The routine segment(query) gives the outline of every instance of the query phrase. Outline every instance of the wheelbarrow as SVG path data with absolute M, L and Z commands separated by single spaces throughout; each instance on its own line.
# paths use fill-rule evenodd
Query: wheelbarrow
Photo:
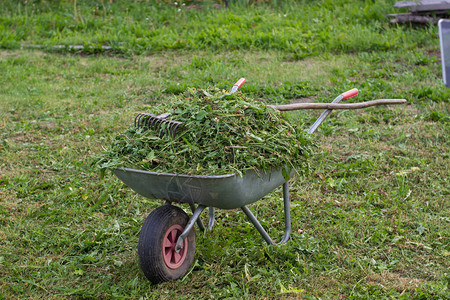
M 141 229 L 138 245 L 138 254 L 140 266 L 144 274 L 151 282 L 156 283 L 179 279 L 187 273 L 193 263 L 196 245 L 194 226 L 196 222 L 200 230 L 204 231 L 205 227 L 199 217 L 205 208 L 209 208 L 209 219 L 208 226 L 211 231 L 215 222 L 214 209 L 241 209 L 264 239 L 270 246 L 288 242 L 291 231 L 291 221 L 289 191 L 289 180 L 293 174 L 293 170 L 286 181 L 281 168 L 268 171 L 249 170 L 244 175 L 232 174 L 214 176 L 190 175 L 154 172 L 128 168 L 118 168 L 113 172 L 116 176 L 137 193 L 147 198 L 166 200 L 165 205 L 159 207 L 152 211 L 146 219 Z M 269 235 L 247 206 L 257 201 L 281 185 L 283 186 L 284 215 L 285 229 L 284 235 L 280 242 L 276 243 Z M 350 98 L 358 94 L 358 89 L 352 89 L 340 95 L 330 104 L 322 103 L 310 103 L 272 106 L 276 109 L 284 111 L 306 108 L 319 109 L 327 108 L 307 132 L 312 134 L 330 113 L 332 109 L 341 109 L 362 108 L 375 105 L 406 103 L 405 99 L 385 99 L 353 104 L 338 104 L 341 100 Z M 190 218 L 183 209 L 173 205 L 175 203 L 187 203 L 193 212 Z M 234 87 L 232 91 L 236 91 L 245 80 L 241 79 Z

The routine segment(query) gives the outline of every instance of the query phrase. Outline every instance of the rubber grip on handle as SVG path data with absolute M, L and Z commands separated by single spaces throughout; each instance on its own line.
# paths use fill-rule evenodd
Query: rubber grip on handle
M 235 86 L 239 88 L 244 84 L 245 80 L 245 78 L 241 78 L 232 86 Z
M 346 92 L 342 93 L 343 99 L 347 99 L 357 96 L 359 92 L 358 89 L 355 88 L 350 90 Z

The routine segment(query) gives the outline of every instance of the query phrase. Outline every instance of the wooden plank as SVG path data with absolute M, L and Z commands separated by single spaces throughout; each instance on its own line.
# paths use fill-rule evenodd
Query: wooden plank
M 395 8 L 408 8 L 414 6 L 418 4 L 418 2 L 414 1 L 398 1 L 400 2 L 396 2 L 394 5 Z
M 394 7 L 397 8 L 410 8 L 410 11 L 415 12 L 422 12 L 435 11 L 450 10 L 450 0 L 422 0 L 420 1 L 400 1 L 396 3 L 395 3 Z
M 421 24 L 433 23 L 437 24 L 440 18 L 436 18 L 429 16 L 407 13 L 405 14 L 390 14 L 389 17 L 393 18 L 389 21 L 392 23 L 423 23 Z

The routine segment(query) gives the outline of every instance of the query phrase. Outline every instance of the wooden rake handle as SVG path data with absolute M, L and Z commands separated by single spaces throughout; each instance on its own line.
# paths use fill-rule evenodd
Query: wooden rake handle
M 357 103 L 350 103 L 346 104 L 338 103 L 298 103 L 283 105 L 267 105 L 280 111 L 290 111 L 304 109 L 328 109 L 332 110 L 337 109 L 361 109 L 373 106 L 384 105 L 390 105 L 405 104 L 407 101 L 404 99 L 379 99 L 365 102 Z

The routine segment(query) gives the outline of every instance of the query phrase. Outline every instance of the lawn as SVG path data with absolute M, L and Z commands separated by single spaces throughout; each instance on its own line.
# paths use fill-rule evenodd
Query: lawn
M 385 16 L 393 11 L 394 1 L 235 1 L 226 9 L 221 2 L 109 1 L 11 1 L 0 3 L 0 298 L 218 298 L 381 299 L 449 299 L 450 233 L 449 170 L 449 108 L 450 90 L 443 87 L 437 26 L 393 25 Z M 290 181 L 293 234 L 288 244 L 269 247 L 240 210 L 217 210 L 217 225 L 212 232 L 201 233 L 196 227 L 197 249 L 193 267 L 180 281 L 152 285 L 139 268 L 137 246 L 140 229 L 147 215 L 165 202 L 139 196 L 111 174 L 102 178 L 92 163 L 115 136 L 132 126 L 135 115 L 192 87 L 204 89 L 212 87 L 227 89 L 241 76 L 247 79 L 240 92 L 269 104 L 284 104 L 294 102 L 328 102 L 347 89 L 358 88 L 360 92 L 350 103 L 387 98 L 405 98 L 408 105 L 334 111 L 313 136 L 317 146 L 310 160 L 309 172 Z M 284 231 L 282 191 L 278 189 L 250 206 L 271 236 L 280 241 Z M 288 113 L 291 120 L 308 129 L 321 112 L 308 110 Z

